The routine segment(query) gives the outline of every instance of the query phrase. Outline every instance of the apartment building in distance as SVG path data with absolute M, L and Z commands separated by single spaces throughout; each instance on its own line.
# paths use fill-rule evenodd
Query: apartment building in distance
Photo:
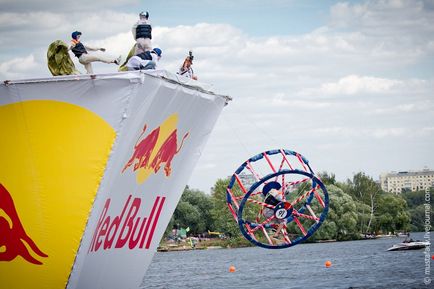
M 243 184 L 247 189 L 251 187 L 253 184 L 257 182 L 256 178 L 251 174 L 242 173 L 238 175 Z
M 434 186 L 434 170 L 424 169 L 420 171 L 409 171 L 395 172 L 385 173 L 380 175 L 380 184 L 383 191 L 399 194 L 406 191 L 417 191 L 426 190 Z

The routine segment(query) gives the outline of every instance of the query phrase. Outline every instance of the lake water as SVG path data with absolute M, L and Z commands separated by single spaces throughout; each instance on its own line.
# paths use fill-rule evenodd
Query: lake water
M 428 286 L 424 284 L 425 273 L 424 250 L 386 252 L 386 249 L 404 239 L 396 238 L 329 243 L 301 244 L 290 248 L 279 250 L 264 249 L 257 247 L 250 248 L 230 249 L 203 250 L 179 252 L 157 252 L 151 264 L 144 280 L 144 288 L 284 288 L 305 288 L 309 289 L 322 288 L 374 288 L 378 289 L 411 288 L 434 288 L 434 280 Z M 415 233 L 411 235 L 413 239 L 423 239 L 423 233 Z M 433 271 L 434 262 L 431 258 L 431 278 L 434 279 Z M 327 269 L 324 264 L 329 259 L 333 265 Z M 230 265 L 235 266 L 236 272 L 230 274 L 229 269 Z M 431 243 L 434 233 L 431 231 Z M 433 248 L 430 255 L 434 254 Z

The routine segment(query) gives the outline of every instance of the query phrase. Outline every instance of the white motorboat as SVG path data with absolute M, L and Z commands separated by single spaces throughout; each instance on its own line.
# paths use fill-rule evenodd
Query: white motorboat
M 391 247 L 392 248 L 387 249 L 387 251 L 391 251 L 408 250 L 415 250 L 424 248 L 429 245 L 430 245 L 430 242 L 418 241 L 413 241 L 411 242 L 405 242 L 396 244 Z

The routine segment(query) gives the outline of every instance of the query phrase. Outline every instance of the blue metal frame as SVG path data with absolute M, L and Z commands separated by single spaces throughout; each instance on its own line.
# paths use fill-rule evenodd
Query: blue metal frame
M 274 173 L 270 174 L 264 177 L 259 181 L 252 185 L 249 190 L 245 195 L 239 206 L 239 210 L 237 212 L 238 223 L 240 230 L 244 237 L 252 243 L 260 247 L 271 249 L 281 249 L 290 247 L 295 245 L 305 240 L 311 236 L 321 225 L 325 219 L 328 213 L 329 204 L 329 200 L 328 193 L 324 185 L 317 177 L 310 173 L 298 170 L 290 170 L 284 169 Z M 301 236 L 296 239 L 291 241 L 291 244 L 287 244 L 271 245 L 262 243 L 255 240 L 246 232 L 244 224 L 245 222 L 242 217 L 243 210 L 247 200 L 254 191 L 262 184 L 268 180 L 277 176 L 283 175 L 284 174 L 300 174 L 305 176 L 311 178 L 313 182 L 319 185 L 324 194 L 324 202 L 325 206 L 321 214 L 319 222 L 313 225 L 307 232 L 306 236 Z M 301 214 L 306 208 L 306 204 L 310 204 L 315 194 L 312 192 L 303 206 L 299 211 Z M 290 216 L 287 220 L 287 223 L 289 223 L 294 219 Z

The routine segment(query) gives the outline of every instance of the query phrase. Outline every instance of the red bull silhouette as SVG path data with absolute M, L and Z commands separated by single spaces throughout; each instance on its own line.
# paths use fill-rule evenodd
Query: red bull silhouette
M 140 139 L 143 135 L 147 129 L 147 125 L 145 124 L 143 129 L 135 145 L 133 155 L 124 167 L 122 171 L 123 172 L 130 166 L 132 165 L 135 160 L 139 160 L 134 164 L 133 170 L 135 171 L 139 168 L 148 165 L 151 154 L 156 144 L 159 135 L 160 127 L 155 128 L 151 133 L 139 142 Z
M 176 125 L 179 117 L 174 113 L 167 118 L 160 126 L 156 128 L 141 140 L 147 128 L 146 123 L 134 147 L 134 152 L 122 170 L 123 173 L 128 167 L 133 166 L 132 170 L 137 173 L 137 181 L 140 183 L 144 182 L 151 173 L 158 173 L 163 164 L 166 177 L 169 177 L 172 171 L 171 164 L 175 156 L 181 149 L 185 140 L 189 135 L 188 131 L 182 138 L 181 143 L 178 148 L 178 138 Z
M 39 249 L 36 244 L 25 231 L 19 217 L 12 198 L 7 189 L 0 183 L 0 257 L 0 261 L 12 261 L 18 256 L 23 257 L 26 261 L 38 265 L 44 264 L 31 255 L 37 255 L 44 258 L 48 256 Z M 6 215 L 5 217 L 3 211 Z
M 154 172 L 157 173 L 160 168 L 162 163 L 165 163 L 164 169 L 166 177 L 171 174 L 171 162 L 176 154 L 179 152 L 182 147 L 183 143 L 185 139 L 189 134 L 188 132 L 184 135 L 179 148 L 177 146 L 177 129 L 175 129 L 162 145 L 154 158 L 151 164 L 151 168 L 154 168 Z

